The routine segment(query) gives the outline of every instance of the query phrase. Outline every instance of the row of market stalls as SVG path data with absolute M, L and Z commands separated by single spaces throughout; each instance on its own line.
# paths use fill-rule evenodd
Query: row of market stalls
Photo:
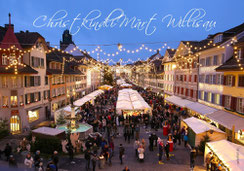
M 140 114 L 151 114 L 152 112 L 152 110 L 148 103 L 145 102 L 145 101 L 137 91 L 132 89 L 123 89 L 118 92 L 118 97 L 116 107 L 116 112 L 121 115 L 122 113 L 124 117 L 129 115 L 130 116 L 136 116 Z
M 110 85 L 105 85 L 107 84 L 101 86 L 97 89 L 104 90 L 110 90 L 114 87 Z
M 213 108 L 197 102 L 193 102 L 176 96 L 165 97 L 166 101 L 179 107 L 183 110 L 187 111 L 187 113 L 195 117 L 183 119 L 181 123 L 181 127 L 185 126 L 188 130 L 188 140 L 190 145 L 196 147 L 200 144 L 201 139 L 206 135 L 208 135 L 210 139 L 210 142 L 206 143 L 205 150 L 205 160 L 207 155 L 211 153 L 208 152 L 212 152 L 212 157 L 214 157 L 214 162 L 218 164 L 223 170 L 232 171 L 239 171 L 244 170 L 244 147 L 235 143 L 240 143 L 244 144 L 244 135 L 243 137 L 244 129 L 244 118 L 226 111 Z M 233 141 L 231 142 L 227 140 Z
M 175 105 L 179 107 L 183 110 L 188 111 L 186 112 L 192 116 L 196 116 L 196 117 L 214 125 L 218 128 L 227 133 L 227 137 L 228 139 L 233 141 L 234 139 L 239 143 L 240 143 L 244 144 L 244 118 L 240 116 L 236 115 L 224 110 L 219 110 L 197 102 L 192 102 L 192 101 L 175 96 L 170 96 L 165 99 L 167 102 Z

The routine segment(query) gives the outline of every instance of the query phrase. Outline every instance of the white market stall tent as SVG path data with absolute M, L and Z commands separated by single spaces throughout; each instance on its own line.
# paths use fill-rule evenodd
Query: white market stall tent
M 104 93 L 104 91 L 102 90 L 97 90 L 85 96 L 80 99 L 75 101 L 74 104 L 76 113 L 79 112 L 79 107 L 80 107 L 86 103 L 89 102 L 93 104 L 94 103 L 94 99 L 98 96 Z M 56 124 L 57 120 L 60 116 L 61 115 L 66 116 L 71 114 L 71 107 L 72 106 L 68 105 L 64 107 L 55 111 L 54 114 L 54 118 Z
M 223 170 L 234 171 L 243 171 L 244 169 L 244 147 L 241 145 L 235 144 L 226 140 L 219 140 L 221 141 L 210 142 L 206 143 L 205 150 L 205 155 L 204 159 L 206 159 L 206 155 L 210 152 L 212 152 L 215 158 L 217 158 L 218 161 L 216 162 L 221 165 Z M 238 158 L 237 156 L 238 153 Z
M 94 102 L 94 99 L 98 96 L 104 93 L 104 91 L 102 90 L 97 90 L 87 95 L 80 99 L 75 101 L 74 104 L 76 106 L 80 107 L 85 104 L 85 103 L 90 101 L 93 105 Z
M 152 113 L 151 108 L 145 101 L 141 96 L 136 90 L 128 89 L 123 89 L 118 92 L 118 97 L 116 107 L 116 112 L 121 115 L 122 114 L 127 115 L 137 115 L 140 113 L 145 113 L 150 114 Z
M 176 105 L 177 106 L 181 106 L 179 107 L 185 108 L 187 104 L 188 105 L 194 103 L 194 102 L 184 99 L 181 98 L 177 96 L 172 95 L 174 96 L 172 96 L 166 97 L 165 100 L 171 103 Z
M 194 117 L 191 117 L 183 120 L 182 119 L 181 127 L 186 126 L 184 127 L 189 128 L 188 131 L 188 141 L 191 146 L 197 147 L 200 143 L 200 142 L 204 137 L 207 133 L 208 137 L 209 135 L 210 141 L 216 141 L 220 140 L 227 139 L 227 134 L 216 127 L 202 120 L 198 119 Z

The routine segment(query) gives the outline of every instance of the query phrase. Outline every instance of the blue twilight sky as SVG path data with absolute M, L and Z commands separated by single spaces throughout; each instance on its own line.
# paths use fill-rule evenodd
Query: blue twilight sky
M 208 34 L 213 34 L 230 28 L 238 25 L 244 22 L 244 1 L 242 0 L 156 0 L 70 0 L 42 0 L 38 1 L 24 0 L 0 0 L 0 14 L 1 12 L 0 25 L 2 26 L 8 22 L 8 13 L 11 12 L 12 16 L 12 22 L 15 26 L 15 31 L 26 30 L 39 32 L 48 41 L 54 46 L 59 46 L 59 42 L 63 31 L 71 28 L 74 42 L 81 48 L 90 51 L 94 50 L 97 46 L 85 46 L 85 44 L 114 44 L 121 43 L 125 49 L 134 50 L 139 49 L 141 43 L 148 43 L 162 42 L 153 44 L 146 44 L 149 48 L 156 49 L 161 47 L 165 44 L 163 42 L 168 42 L 168 46 L 176 48 L 180 40 L 200 40 L 206 38 Z M 100 58 L 105 59 L 109 58 L 118 61 L 121 57 L 126 62 L 128 59 L 137 60 L 138 58 L 145 59 L 156 52 L 143 50 L 138 53 L 132 54 L 121 52 L 118 56 L 108 57 L 100 52 Z M 115 53 L 117 50 L 117 45 L 100 47 L 108 53 Z M 56 12 L 57 14 L 51 21 L 57 20 L 59 25 L 54 26 L 54 22 L 51 28 L 49 21 Z M 170 21 L 170 17 L 175 19 L 174 27 L 167 26 Z M 181 18 L 185 18 L 183 25 L 177 25 Z M 101 27 L 98 31 L 93 27 L 98 23 Z M 65 13 L 67 16 L 58 21 Z M 126 27 L 126 18 L 130 21 Z M 196 28 L 196 22 L 199 22 L 199 27 Z M 92 54 L 92 56 L 97 57 L 97 53 Z M 206 27 L 208 22 L 212 24 Z M 142 26 L 133 29 L 135 26 Z M 78 20 L 74 21 L 75 16 Z M 66 26 L 62 26 L 65 22 Z M 164 51 L 159 52 L 164 54 Z M 188 20 L 188 27 L 186 26 Z M 134 23 L 131 22 L 135 19 Z M 110 15 L 110 18 L 106 18 Z

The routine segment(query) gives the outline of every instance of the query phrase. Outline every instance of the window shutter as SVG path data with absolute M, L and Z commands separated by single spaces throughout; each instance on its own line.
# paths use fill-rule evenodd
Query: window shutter
M 222 97 L 222 105 L 224 108 L 225 104 L 225 95 L 220 96 Z
M 215 96 L 215 95 L 216 94 L 212 93 L 211 101 L 214 105 L 215 101 L 214 103 Z
M 34 57 L 33 56 L 31 57 L 32 61 L 32 67 L 36 67 L 34 65 Z
M 222 103 L 222 95 L 220 95 L 220 98 L 218 103 L 219 103 L 220 106 Z
M 235 97 L 231 97 L 231 109 L 234 111 L 236 111 L 236 107 L 237 103 L 235 102 L 237 102 L 237 98 Z
M 232 86 L 235 86 L 235 76 L 233 74 L 232 79 Z
M 25 104 L 27 104 L 27 94 L 25 94 Z
M 25 76 L 25 87 L 27 87 L 27 76 Z

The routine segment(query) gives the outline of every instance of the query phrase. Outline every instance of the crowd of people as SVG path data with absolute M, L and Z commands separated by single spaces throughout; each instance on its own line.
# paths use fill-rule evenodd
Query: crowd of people
M 86 163 L 86 169 L 95 171 L 98 165 L 99 169 L 104 169 L 105 165 L 112 166 L 112 160 L 115 155 L 114 151 L 116 146 L 113 139 L 122 134 L 124 137 L 124 142 L 129 144 L 133 139 L 134 143 L 135 155 L 139 161 L 144 161 L 146 152 L 148 147 L 150 152 L 158 148 L 158 160 L 159 164 L 163 164 L 163 155 L 165 152 L 166 160 L 170 160 L 170 143 L 172 140 L 175 149 L 183 140 L 185 147 L 187 147 L 188 139 L 188 132 L 184 127 L 180 130 L 180 121 L 179 114 L 180 110 L 174 106 L 162 103 L 164 101 L 163 97 L 151 92 L 138 87 L 134 87 L 152 108 L 152 116 L 147 113 L 142 113 L 137 116 L 125 116 L 116 114 L 116 103 L 119 87 L 115 86 L 114 88 L 97 97 L 93 104 L 89 103 L 86 104 L 81 108 L 80 113 L 81 117 L 80 122 L 84 122 L 93 126 L 93 131 L 101 133 L 96 136 L 88 138 L 85 143 L 84 156 Z M 36 151 L 33 157 L 28 153 L 24 161 L 26 168 L 34 168 L 39 171 L 44 170 L 43 159 L 40 157 L 41 151 Z M 57 151 L 54 151 L 52 156 L 46 167 L 47 170 L 58 170 L 58 166 L 59 160 Z M 17 167 L 17 163 L 12 159 L 9 145 L 7 145 L 5 149 L 5 153 L 10 166 Z M 125 157 L 125 148 L 121 142 L 118 147 L 119 153 L 117 154 L 121 164 L 122 164 Z M 140 131 L 142 127 L 149 131 L 154 131 L 149 135 L 148 140 L 149 144 L 147 145 L 146 140 L 140 137 Z M 164 129 L 163 130 L 164 139 L 162 139 L 155 134 L 158 130 Z M 69 151 L 70 156 L 72 155 L 71 160 L 73 157 L 73 149 L 71 144 Z M 128 171 L 130 169 L 126 166 L 124 170 Z M 120 127 L 123 132 L 118 131 Z

